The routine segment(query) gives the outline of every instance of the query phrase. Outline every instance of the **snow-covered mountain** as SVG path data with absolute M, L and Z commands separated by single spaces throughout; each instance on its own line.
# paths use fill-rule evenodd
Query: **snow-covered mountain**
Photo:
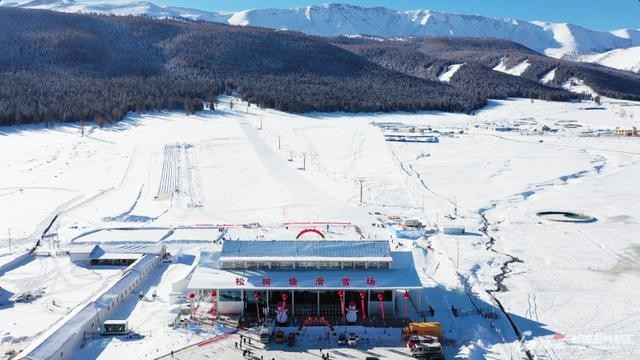
M 618 49 L 599 54 L 583 56 L 579 58 L 580 61 L 591 62 L 618 69 L 640 73 L 640 46 L 623 49 Z
M 170 6 L 160 6 L 148 1 L 140 0 L 114 0 L 91 2 L 78 2 L 74 0 L 34 0 L 23 2 L 14 2 L 0 3 L 0 6 L 7 6 L 58 11 L 62 12 L 77 13 L 90 13 L 124 15 L 145 15 L 157 18 L 182 18 L 205 21 L 226 23 L 228 19 L 234 13 L 223 13 L 211 12 L 194 9 Z
M 454 14 L 427 10 L 400 11 L 381 7 L 367 8 L 341 4 L 314 5 L 289 9 L 259 9 L 236 12 L 213 12 L 169 6 L 160 6 L 147 1 L 129 0 L 112 0 L 84 3 L 73 0 L 33 0 L 34 1 L 7 3 L 3 6 L 15 6 L 69 12 L 87 12 L 140 15 L 145 14 L 152 17 L 180 17 L 198 20 L 281 29 L 295 30 L 309 34 L 325 36 L 362 34 L 385 37 L 415 36 L 424 35 L 436 36 L 489 37 L 510 40 L 521 44 L 541 53 L 558 58 L 576 59 L 585 54 L 596 54 L 616 49 L 640 46 L 640 29 L 622 29 L 609 32 L 590 30 L 580 26 L 564 23 L 551 23 L 539 21 L 523 21 L 511 19 L 496 19 L 473 15 Z

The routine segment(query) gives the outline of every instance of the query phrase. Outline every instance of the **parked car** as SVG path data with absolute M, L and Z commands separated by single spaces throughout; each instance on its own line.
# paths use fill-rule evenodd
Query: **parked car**
M 442 348 L 437 337 L 429 335 L 422 336 L 416 335 L 411 335 L 407 343 L 407 346 L 410 350 L 412 357 L 416 358 L 420 358 L 430 360 L 445 360 L 442 352 Z
M 287 341 L 287 345 L 291 347 L 293 347 L 295 345 L 295 341 L 296 337 L 295 333 L 291 332 L 293 333 L 289 333 Z
M 381 360 L 377 357 L 368 356 L 364 359 L 367 360 Z
M 351 347 L 353 347 L 357 346 L 357 345 L 359 338 L 355 333 L 350 333 L 347 339 L 347 345 Z
M 347 338 L 345 334 L 340 334 L 338 338 L 338 345 L 346 345 L 347 343 Z
M 284 333 L 282 330 L 278 330 L 275 335 L 274 342 L 277 343 L 284 343 Z

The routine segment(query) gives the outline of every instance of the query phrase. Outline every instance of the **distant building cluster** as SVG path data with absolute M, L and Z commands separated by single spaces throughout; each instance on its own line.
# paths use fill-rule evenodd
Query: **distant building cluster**
M 640 137 L 640 131 L 635 127 L 634 127 L 630 129 L 617 129 L 613 130 L 613 135 L 619 137 Z

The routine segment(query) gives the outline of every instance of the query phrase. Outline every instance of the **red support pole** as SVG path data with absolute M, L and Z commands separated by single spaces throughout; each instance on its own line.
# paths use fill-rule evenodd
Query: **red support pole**
M 195 300 L 196 296 L 195 293 L 190 293 L 188 296 L 191 302 L 191 318 L 194 319 L 195 317 Z
M 408 291 L 405 291 L 403 295 L 404 301 L 405 314 L 405 318 L 408 318 L 408 303 L 410 296 Z
M 383 293 L 379 293 L 378 296 L 379 301 L 380 305 L 383 322 L 386 324 L 386 320 L 385 316 L 384 305 L 383 303 L 384 295 Z
M 259 304 L 260 303 L 256 302 L 256 306 L 257 314 L 258 322 L 260 322 L 260 311 Z
M 344 301 L 343 296 L 344 298 L 344 292 L 341 290 L 339 290 L 338 293 L 340 301 L 341 310 L 342 320 L 344 323 L 345 319 L 345 312 Z
M 259 302 L 262 296 L 261 294 L 256 292 L 256 293 L 253 294 L 253 298 L 255 299 L 256 303 L 257 318 L 260 323 L 261 318 L 260 313 L 260 311 Z
M 215 325 L 215 323 L 217 315 L 217 293 L 215 290 L 211 292 L 211 296 L 213 300 L 212 303 L 211 313 L 212 315 L 212 329 Z
M 361 309 L 363 317 L 363 320 L 366 320 L 367 315 L 366 317 L 365 300 L 366 294 L 363 292 L 360 293 L 361 303 Z

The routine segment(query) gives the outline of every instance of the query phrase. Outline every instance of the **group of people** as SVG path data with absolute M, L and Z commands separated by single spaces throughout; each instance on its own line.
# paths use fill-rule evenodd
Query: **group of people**
M 253 350 L 248 348 L 244 349 L 242 349 L 244 343 L 245 346 L 250 345 L 251 345 L 251 338 L 241 335 L 240 336 L 240 340 L 239 342 L 235 342 L 235 348 L 238 349 L 238 348 L 244 350 L 243 351 L 243 357 L 250 357 L 250 359 L 253 355 Z M 264 355 L 260 355 L 260 360 L 264 360 Z M 270 359 L 275 360 L 275 358 Z
M 235 348 L 237 349 L 241 349 L 243 350 L 243 357 L 250 357 L 250 359 L 253 355 L 253 351 L 250 349 L 242 349 L 244 343 L 245 346 L 250 345 L 251 345 L 251 338 L 248 337 L 241 334 L 240 336 L 240 340 L 239 342 L 235 342 Z M 331 360 L 330 355 L 328 352 L 324 353 L 322 348 L 320 348 L 320 353 L 323 360 Z M 260 355 L 260 360 L 264 360 L 264 355 Z M 270 360 L 275 360 L 275 358 L 271 358 Z M 172 351 L 172 355 L 173 357 L 173 353 Z

